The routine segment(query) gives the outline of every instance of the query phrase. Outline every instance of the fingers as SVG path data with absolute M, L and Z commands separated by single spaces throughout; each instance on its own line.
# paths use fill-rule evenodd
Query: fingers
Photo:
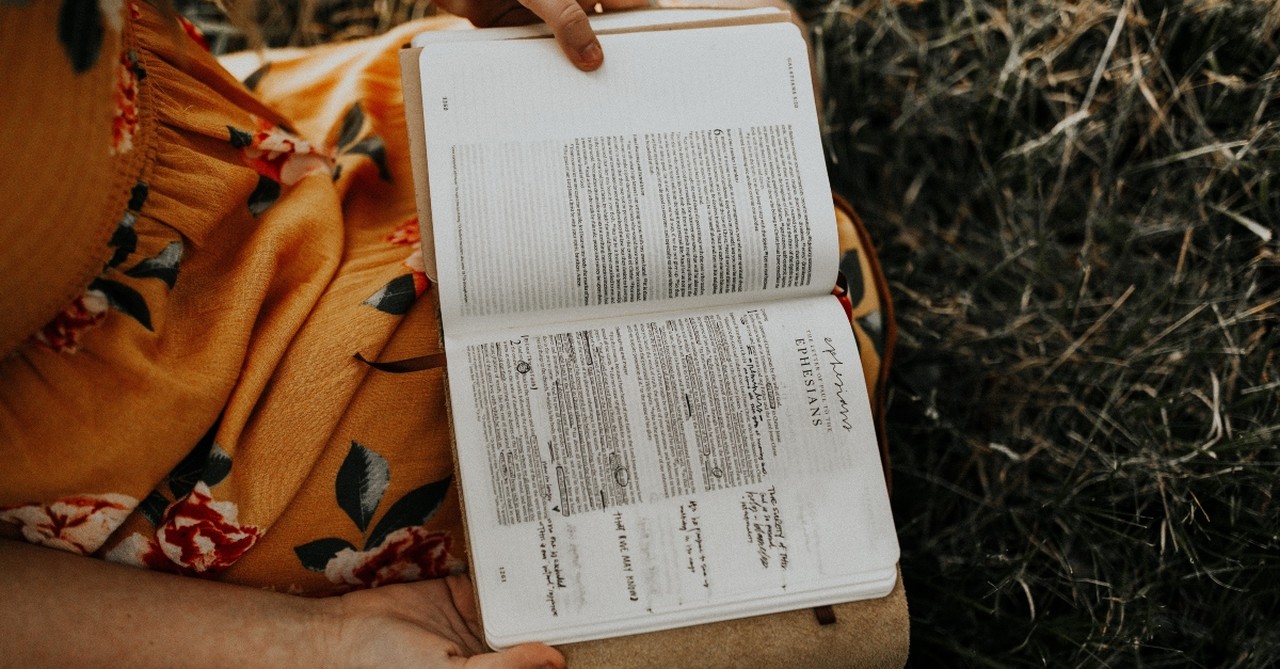
M 603 61 L 603 52 L 583 8 L 574 0 L 519 0 L 523 5 L 548 24 L 561 48 L 565 54 L 575 66 L 584 71 L 591 71 L 599 68 Z
M 553 648 L 542 644 L 522 644 L 500 652 L 483 654 L 467 658 L 464 665 L 465 669 L 564 669 L 565 663 L 563 656 Z

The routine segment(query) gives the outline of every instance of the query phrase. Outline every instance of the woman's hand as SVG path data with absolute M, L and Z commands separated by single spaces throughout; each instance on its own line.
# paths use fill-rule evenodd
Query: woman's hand
M 0 538 L 0 639 L 18 641 L 8 644 L 0 665 L 22 667 L 157 669 L 176 666 L 234 667 L 241 669 L 299 667 L 399 669 L 562 669 L 565 661 L 558 652 L 542 644 L 527 644 L 499 653 L 484 653 L 469 581 L 464 577 L 388 586 L 332 598 L 306 598 L 249 587 L 149 571 Z
M 426 668 L 431 669 L 459 668 L 474 669 L 563 669 L 564 660 L 560 653 L 543 644 L 524 644 L 499 653 L 487 652 L 483 643 L 470 582 L 464 575 L 415 583 L 388 586 L 353 592 L 331 601 L 335 606 L 338 633 L 334 636 L 329 665 L 337 667 L 368 667 L 372 669 Z
M 587 19 L 587 11 L 593 11 L 597 3 L 605 10 L 615 10 L 649 6 L 648 0 L 603 0 L 598 3 L 592 0 L 439 0 L 437 4 L 453 14 L 466 18 L 479 27 L 523 25 L 543 21 L 550 27 L 557 41 L 568 58 L 582 71 L 596 70 L 603 63 L 603 51 Z

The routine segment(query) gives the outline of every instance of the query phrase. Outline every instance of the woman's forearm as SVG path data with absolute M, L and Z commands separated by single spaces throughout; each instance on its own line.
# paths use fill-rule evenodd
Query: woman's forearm
M 0 638 L 8 640 L 0 665 L 31 667 L 87 667 L 118 666 L 135 668 L 185 666 L 230 667 L 249 669 L 256 667 L 325 666 L 326 645 L 332 638 L 329 625 L 337 622 L 325 600 L 307 599 L 245 587 L 148 571 L 0 539 Z

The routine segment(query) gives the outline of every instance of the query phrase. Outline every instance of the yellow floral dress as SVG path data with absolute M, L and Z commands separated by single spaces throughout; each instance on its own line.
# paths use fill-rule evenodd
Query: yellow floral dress
M 465 554 L 448 440 L 443 368 L 398 374 L 378 370 L 359 360 L 395 360 L 440 352 L 436 296 L 422 268 L 396 52 L 417 31 L 463 27 L 450 16 L 410 24 L 377 38 L 278 57 L 240 81 L 206 52 L 195 28 L 142 2 L 64 0 L 0 5 L 0 64 L 18 91 L 0 104 L 4 221 L 0 230 L 0 307 L 13 315 L 0 330 L 0 536 L 153 569 L 314 595 L 438 576 L 465 568 Z M 883 278 L 852 210 L 837 202 L 845 281 L 838 287 L 862 346 L 864 370 L 878 404 L 892 335 Z M 22 121 L 25 105 L 59 109 Z

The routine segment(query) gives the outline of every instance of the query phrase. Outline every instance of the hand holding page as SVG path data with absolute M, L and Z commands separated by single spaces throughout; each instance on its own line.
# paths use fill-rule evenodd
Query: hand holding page
M 803 39 L 785 16 L 751 24 L 613 34 L 597 29 L 610 60 L 594 74 L 575 71 L 547 38 L 497 40 L 444 38 L 423 43 L 420 64 L 432 220 L 457 456 L 475 581 L 487 640 L 497 648 L 525 641 L 564 643 L 881 596 L 894 587 L 898 550 L 855 341 L 839 304 L 828 294 L 836 279 L 836 236 Z

